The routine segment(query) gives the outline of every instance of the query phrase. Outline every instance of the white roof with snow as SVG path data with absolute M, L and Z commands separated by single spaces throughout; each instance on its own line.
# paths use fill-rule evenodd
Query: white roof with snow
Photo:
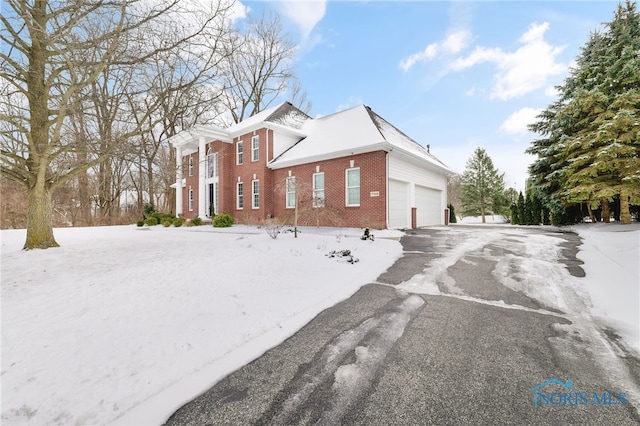
M 273 168 L 280 168 L 317 161 L 380 150 L 390 151 L 397 150 L 415 158 L 423 161 L 445 172 L 451 172 L 451 170 L 422 146 L 397 129 L 366 106 L 362 105 L 320 118 L 305 121 L 301 129 L 307 136 L 292 147 L 273 160 L 269 166 Z
M 233 138 L 264 127 L 272 129 L 277 133 L 293 135 L 301 139 L 284 153 L 276 153 L 276 158 L 269 163 L 269 167 L 276 169 L 352 155 L 382 150 L 389 152 L 394 151 L 402 153 L 447 173 L 452 171 L 427 150 L 374 112 L 369 107 L 362 105 L 323 117 L 313 119 L 286 101 L 246 119 L 225 129 L 212 126 L 199 125 L 178 134 L 168 140 L 172 145 L 182 147 L 184 155 L 194 152 L 198 149 L 198 138 L 203 135 L 208 140 L 216 139 L 231 143 Z

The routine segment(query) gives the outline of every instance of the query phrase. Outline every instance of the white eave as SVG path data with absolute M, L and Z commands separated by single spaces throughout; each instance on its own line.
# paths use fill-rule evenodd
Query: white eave
M 183 178 L 182 181 L 182 185 L 181 185 L 184 189 L 186 186 L 186 178 Z M 172 188 L 175 189 L 177 186 L 175 182 L 169 186 Z
M 197 151 L 200 137 L 204 137 L 206 141 L 217 140 L 229 143 L 232 143 L 232 137 L 224 130 L 211 126 L 197 125 L 189 129 L 182 131 L 168 139 L 168 142 L 175 147 L 181 147 L 183 151 L 183 155 L 187 155 L 196 151 Z

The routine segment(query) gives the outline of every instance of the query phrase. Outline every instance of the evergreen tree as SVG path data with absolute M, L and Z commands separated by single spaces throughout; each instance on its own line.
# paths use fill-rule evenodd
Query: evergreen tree
M 534 141 L 527 151 L 539 157 L 530 168 L 533 186 L 543 191 L 542 201 L 545 207 L 550 209 L 555 219 L 563 216 L 561 209 L 573 204 L 586 203 L 590 209 L 602 204 L 604 211 L 609 202 L 620 197 L 621 223 L 630 223 L 630 204 L 640 204 L 640 54 L 640 18 L 636 3 L 627 1 L 624 5 L 620 4 L 605 32 L 592 34 L 576 60 L 576 66 L 562 86 L 557 87 L 561 98 L 538 116 L 538 121 L 529 128 L 542 135 L 541 139 Z
M 455 214 L 455 210 L 453 204 L 449 204 L 448 206 L 449 212 L 449 223 L 457 223 L 457 219 Z
M 532 198 L 530 193 L 528 193 L 525 197 L 525 225 L 533 225 L 534 223 L 533 211 Z
M 484 149 L 478 148 L 474 151 L 474 155 L 467 161 L 465 170 L 461 178 L 463 196 L 462 197 L 463 213 L 465 216 L 472 215 L 482 215 L 482 223 L 486 223 L 485 215 L 493 211 L 493 207 L 498 207 L 497 202 L 504 193 L 504 174 L 499 174 L 492 161 Z
M 515 225 L 519 224 L 518 209 L 518 207 L 516 203 L 512 203 L 510 207 L 511 216 L 510 221 L 511 224 Z
M 526 225 L 526 208 L 524 196 L 522 192 L 520 192 L 518 198 L 517 206 L 517 210 L 518 224 L 521 225 Z

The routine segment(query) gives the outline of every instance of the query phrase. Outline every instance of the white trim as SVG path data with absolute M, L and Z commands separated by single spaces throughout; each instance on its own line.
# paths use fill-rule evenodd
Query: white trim
M 350 207 L 359 207 L 361 204 L 361 182 L 360 167 L 351 168 L 345 169 L 345 206 Z M 354 171 L 358 169 L 358 186 L 357 186 L 359 194 L 359 202 L 351 204 L 349 202 L 349 189 L 353 189 L 357 187 L 349 187 L 348 178 L 350 171 Z
M 243 140 L 238 140 L 236 143 L 235 155 L 236 165 L 241 165 L 245 162 L 243 162 L 244 158 L 244 147 Z M 239 150 L 240 147 L 242 147 L 242 151 Z
M 315 208 L 320 208 L 325 206 L 326 199 L 325 186 L 325 172 L 317 172 L 312 175 L 312 206 Z M 322 184 L 322 189 L 316 189 L 316 176 L 320 176 L 319 175 L 323 176 L 322 180 L 323 186 Z M 316 197 L 316 193 L 322 190 L 322 198 Z M 316 170 L 319 170 L 319 166 L 317 166 Z M 323 201 L 319 204 L 320 199 Z
M 254 162 L 259 161 L 260 141 L 259 135 L 253 135 L 251 139 L 251 162 Z M 257 148 L 254 144 L 254 141 L 257 141 Z
M 236 190 L 235 194 L 236 202 L 236 210 L 243 210 L 244 208 L 244 187 L 243 182 L 239 180 L 236 184 Z M 242 187 L 242 193 L 241 195 L 239 191 L 240 187 Z M 242 200 L 242 206 L 240 202 Z
M 285 209 L 291 209 L 295 208 L 296 202 L 296 187 L 295 176 L 288 175 L 285 179 Z M 293 197 L 292 199 L 293 203 L 291 204 L 289 203 L 291 194 Z
M 260 183 L 259 179 L 253 179 L 251 185 L 251 192 L 252 196 L 251 199 L 251 203 L 252 209 L 259 209 L 260 207 Z M 256 198 L 257 200 L 257 206 L 256 203 Z M 256 185 L 257 187 L 257 192 L 256 189 Z

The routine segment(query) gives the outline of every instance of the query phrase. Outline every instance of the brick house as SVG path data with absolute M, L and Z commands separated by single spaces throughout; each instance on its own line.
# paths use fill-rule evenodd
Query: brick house
M 405 228 L 445 224 L 447 175 L 452 172 L 426 149 L 411 139 L 364 105 L 319 118 L 311 118 L 289 103 L 283 103 L 225 129 L 208 126 L 197 126 L 174 136 L 169 141 L 175 147 L 178 164 L 176 176 L 176 213 L 187 218 L 201 217 L 206 218 L 218 213 L 229 213 L 239 223 L 258 223 L 270 216 L 291 223 L 297 205 L 299 225 L 306 225 L 384 228 Z

